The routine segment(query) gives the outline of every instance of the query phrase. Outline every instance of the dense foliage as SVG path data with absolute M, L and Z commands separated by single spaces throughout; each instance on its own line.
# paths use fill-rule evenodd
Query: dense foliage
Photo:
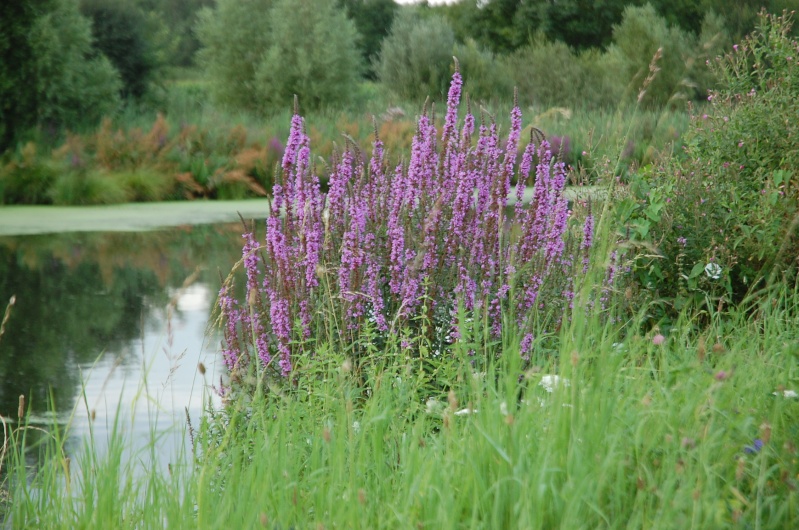
M 640 217 L 634 222 L 638 236 L 655 244 L 662 257 L 642 260 L 640 272 L 644 282 L 655 287 L 666 300 L 674 300 L 678 309 L 689 300 L 698 303 L 737 302 L 755 286 L 763 286 L 762 280 L 795 273 L 799 251 L 797 232 L 799 200 L 796 171 L 799 148 L 795 116 L 799 110 L 799 76 L 796 63 L 799 46 L 790 36 L 791 18 L 788 14 L 781 16 L 762 15 L 756 32 L 712 63 L 722 82 L 719 89 L 709 94 L 710 104 L 694 114 L 687 136 L 684 159 L 666 159 L 642 173 L 631 186 L 639 201 L 638 210 Z
M 455 44 L 454 34 L 445 19 L 438 16 L 422 17 L 414 11 L 404 11 L 397 16 L 390 33 L 383 44 L 377 69 L 378 76 L 382 83 L 400 97 L 421 100 L 429 96 L 439 99 L 446 92 L 446 84 L 450 74 L 449 68 L 452 63 L 453 48 Z
M 122 81 L 122 97 L 140 99 L 148 89 L 156 73 L 156 58 L 148 32 L 147 21 L 144 14 L 132 4 L 124 3 L 110 3 L 105 0 L 83 0 L 81 4 L 81 12 L 92 21 L 92 33 L 94 41 L 94 47 L 108 58 L 119 73 Z
M 289 106 L 293 95 L 301 96 L 304 105 L 314 108 L 323 103 L 334 104 L 346 101 L 353 93 L 360 69 L 360 58 L 356 48 L 357 32 L 343 10 L 332 0 L 313 0 L 299 3 L 288 0 L 220 0 L 214 8 L 203 10 L 197 32 L 203 45 L 199 58 L 212 88 L 212 95 L 217 103 L 233 108 L 258 112 L 272 111 Z
M 38 9 L 24 2 L 4 2 L 3 31 L 0 43 L 3 59 L 0 74 L 0 85 L 3 114 L 0 120 L 0 150 L 6 150 L 23 133 L 32 127 L 39 126 L 54 135 L 64 126 L 77 127 L 98 122 L 102 116 L 113 111 L 117 107 L 120 84 L 119 75 L 105 56 L 95 51 L 92 46 L 91 23 L 79 12 L 77 0 L 46 0 Z

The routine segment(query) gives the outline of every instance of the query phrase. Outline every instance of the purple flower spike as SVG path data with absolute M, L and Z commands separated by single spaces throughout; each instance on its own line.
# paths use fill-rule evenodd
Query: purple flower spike
M 418 119 L 409 157 L 387 151 L 376 130 L 370 157 L 350 141 L 331 158 L 328 175 L 318 175 L 303 118 L 295 111 L 285 149 L 275 144 L 269 148 L 283 154 L 263 241 L 248 233 L 244 235 L 243 273 L 246 277 L 246 299 L 235 300 L 231 283 L 220 291 L 219 304 L 224 324 L 223 361 L 232 372 L 258 362 L 273 375 L 284 376 L 314 360 L 325 347 L 351 343 L 353 358 L 368 352 L 361 346 L 372 341 L 379 348 L 401 344 L 407 355 L 423 354 L 417 344 L 430 344 L 434 355 L 447 355 L 463 349 L 451 346 L 464 341 L 504 339 L 506 334 L 521 337 L 520 354 L 529 361 L 536 337 L 543 342 L 577 309 L 577 294 L 586 307 L 605 307 L 625 255 L 613 253 L 602 285 L 587 293 L 580 279 L 589 270 L 589 257 L 596 240 L 595 220 L 590 211 L 576 221 L 564 193 L 567 169 L 541 133 L 531 136 L 529 145 L 520 145 L 523 113 L 515 101 L 506 140 L 494 119 L 477 122 L 468 105 L 461 125 L 458 120 L 463 81 L 457 69 L 452 79 L 442 121 L 429 105 Z M 568 151 L 568 137 L 554 139 L 555 152 Z M 512 213 L 506 207 L 513 192 L 517 200 Z M 328 194 L 321 192 L 320 176 L 326 177 Z M 524 201 L 527 185 L 534 186 L 531 200 Z M 389 167 L 392 159 L 408 160 Z M 484 324 L 489 334 L 477 333 Z M 232 377 L 232 386 L 242 382 Z

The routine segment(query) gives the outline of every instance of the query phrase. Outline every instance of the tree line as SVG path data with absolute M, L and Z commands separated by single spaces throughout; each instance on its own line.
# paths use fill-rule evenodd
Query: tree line
M 305 107 L 346 104 L 362 79 L 378 81 L 387 93 L 409 100 L 440 97 L 453 68 L 452 55 L 459 57 L 469 92 L 478 100 L 506 95 L 517 85 L 521 97 L 535 105 L 610 106 L 637 94 L 654 53 L 661 48 L 658 78 L 646 93 L 647 105 L 666 105 L 677 95 L 688 99 L 701 97 L 711 81 L 701 65 L 753 29 L 760 8 L 774 12 L 799 7 L 799 0 L 601 0 L 464 0 L 448 5 L 399 5 L 390 0 L 24 0 L 1 3 L 0 19 L 0 152 L 14 146 L 24 132 L 34 129 L 55 135 L 61 130 L 93 124 L 127 104 L 159 104 L 148 97 L 165 77 L 165 67 L 200 68 L 208 82 L 210 97 L 221 106 L 264 114 L 291 104 L 292 96 L 298 93 Z

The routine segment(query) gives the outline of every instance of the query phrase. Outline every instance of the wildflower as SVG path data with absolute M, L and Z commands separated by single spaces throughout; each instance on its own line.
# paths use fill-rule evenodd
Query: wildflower
M 443 411 L 444 407 L 443 403 L 433 398 L 429 398 L 425 404 L 425 412 L 428 414 L 439 414 Z
M 678 237 L 677 239 L 677 243 L 684 247 L 687 245 L 687 239 L 684 237 Z
M 763 440 L 759 439 L 755 439 L 752 444 L 753 445 L 748 445 L 744 447 L 744 452 L 747 454 L 755 454 L 759 452 L 763 448 L 764 444 Z
M 739 141 L 738 146 L 740 148 L 742 148 L 744 144 L 744 142 L 743 141 Z
M 546 392 L 550 393 L 561 384 L 565 387 L 570 386 L 570 380 L 561 378 L 557 375 L 544 375 L 539 383 L 539 386 L 543 387 Z
M 525 360 L 529 360 L 529 356 L 534 338 L 534 335 L 531 333 L 527 333 L 522 340 L 520 346 L 520 352 L 522 356 Z
M 459 410 L 455 412 L 454 413 L 455 416 L 462 416 L 476 413 L 479 411 L 477 409 L 465 408 Z
M 502 401 L 499 406 L 500 413 L 504 416 L 506 416 L 509 414 L 507 402 L 506 401 Z
M 705 267 L 705 272 L 707 276 L 711 279 L 716 280 L 720 278 L 722 273 L 722 267 L 716 263 L 710 261 Z
M 657 346 L 661 345 L 665 342 L 665 338 L 662 334 L 658 333 L 652 339 L 653 344 Z
M 728 378 L 730 374 L 723 370 L 719 370 L 714 376 L 714 378 L 718 381 L 722 381 Z
M 787 389 L 780 392 L 773 392 L 772 394 L 776 396 L 781 396 L 787 398 L 795 398 L 799 397 L 799 395 L 796 391 L 788 389 Z
M 735 51 L 737 52 L 739 47 L 738 44 L 737 44 L 733 45 L 734 52 Z

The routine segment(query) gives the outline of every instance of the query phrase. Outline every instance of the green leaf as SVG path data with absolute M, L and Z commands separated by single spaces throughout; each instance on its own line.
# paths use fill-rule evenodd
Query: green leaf
M 692 279 L 697 277 L 703 272 L 705 265 L 704 263 L 698 262 L 693 267 L 689 275 L 689 279 Z

